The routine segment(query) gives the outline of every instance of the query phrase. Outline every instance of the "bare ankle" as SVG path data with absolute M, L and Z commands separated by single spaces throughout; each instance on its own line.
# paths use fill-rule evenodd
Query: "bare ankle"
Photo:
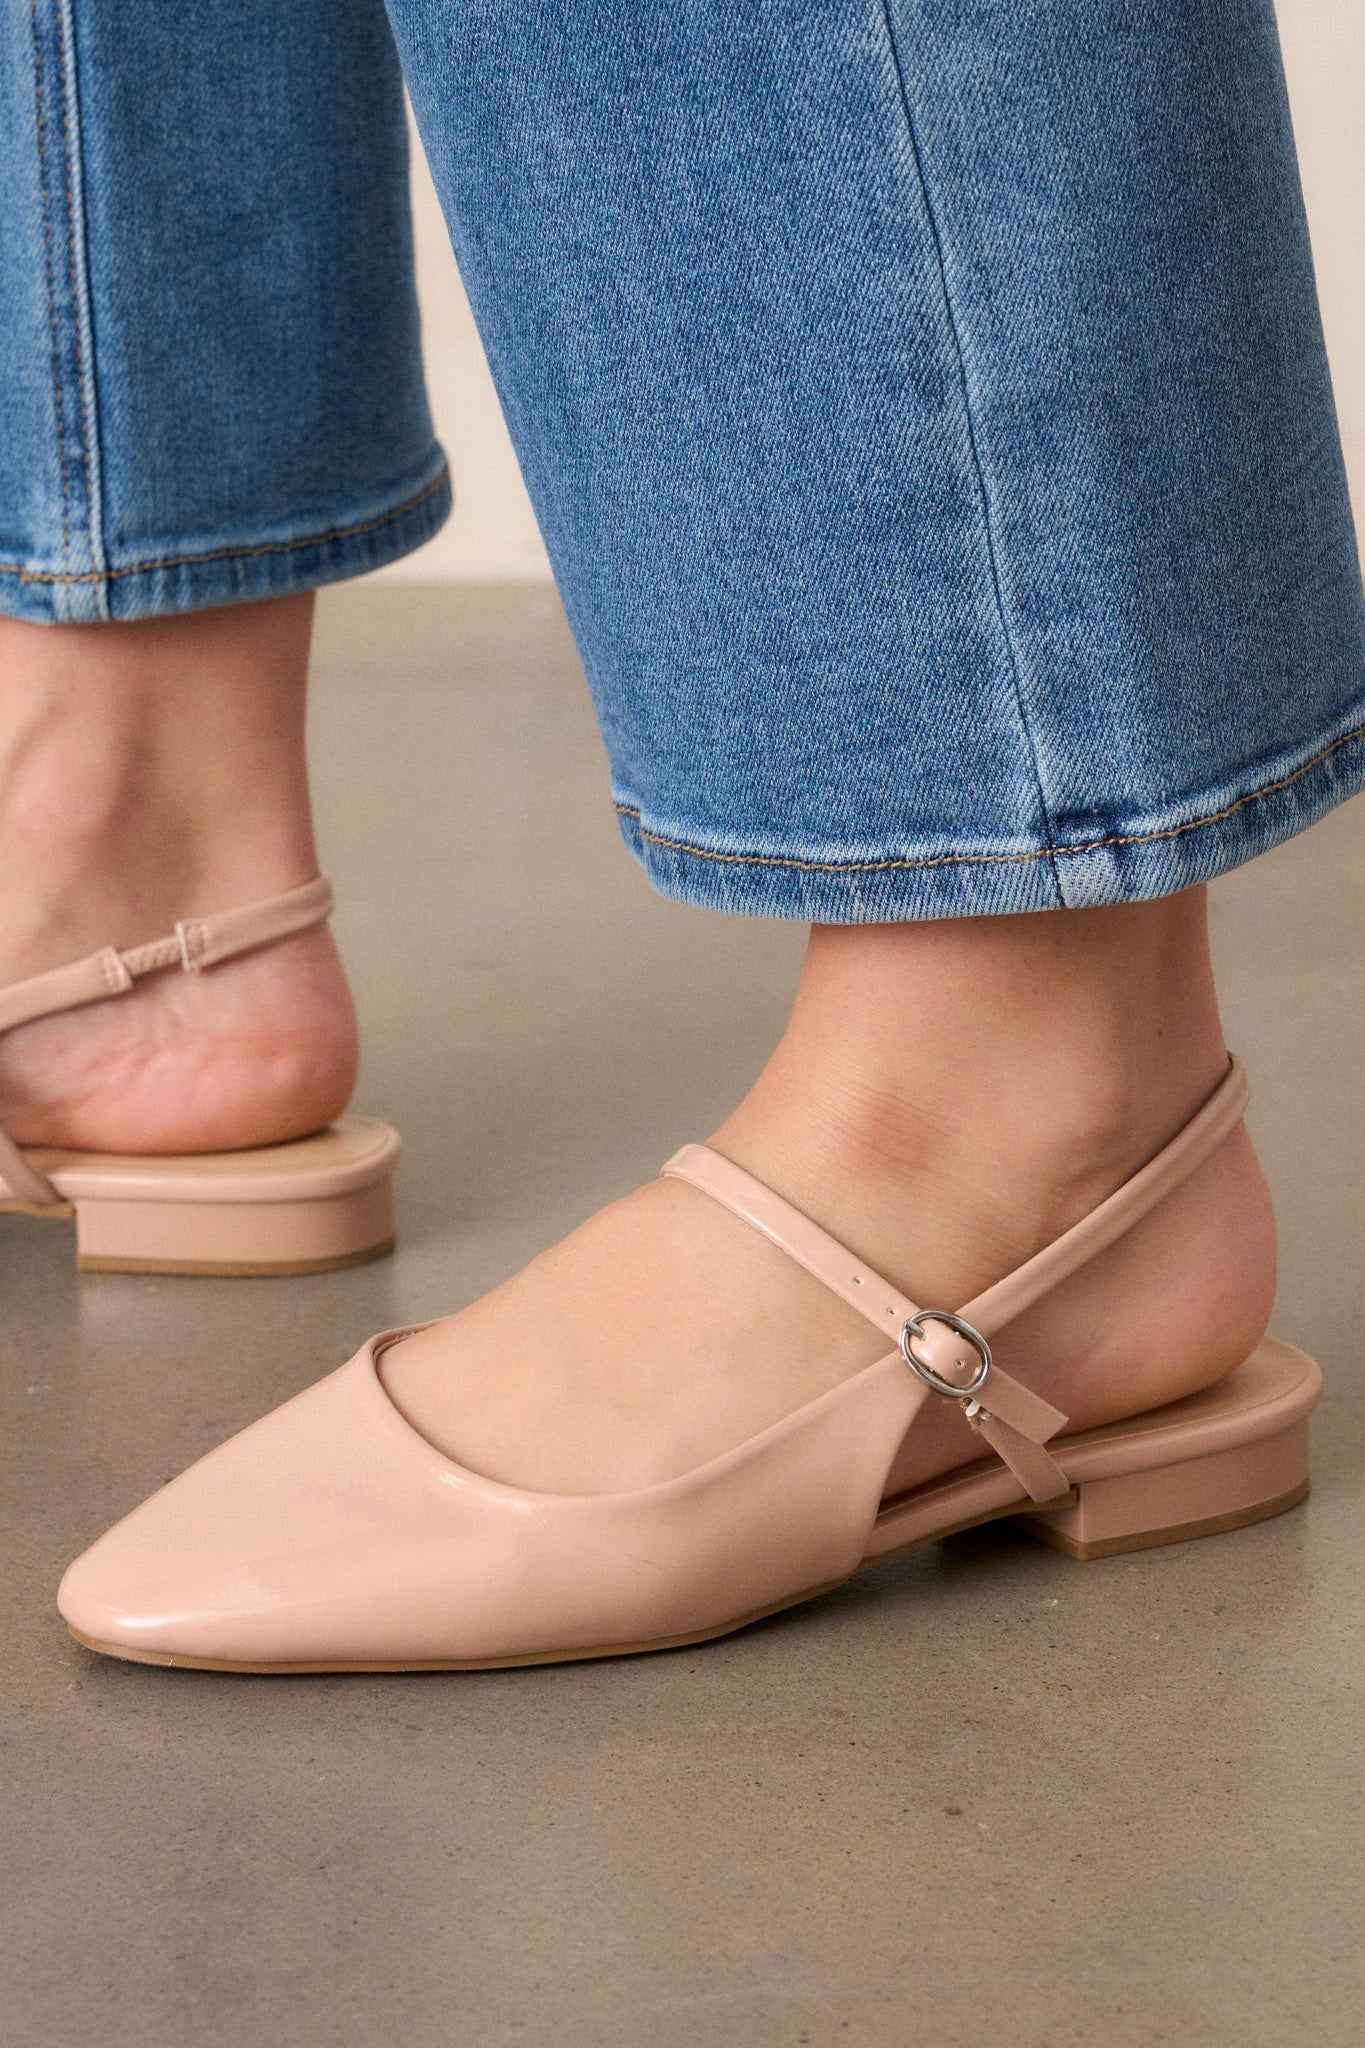
M 264 895 L 306 880 L 316 870 L 304 755 L 304 700 L 311 605 L 305 598 L 132 624 L 50 627 L 0 620 L 0 659 L 6 678 L 0 725 L 0 942 L 3 979 L 38 971 L 90 946 L 151 936 L 172 918 Z
M 1181 1128 L 1221 1079 L 1226 1059 L 1208 952 L 1203 890 L 1175 898 L 1114 909 L 870 928 L 816 928 L 789 1030 L 763 1077 L 715 1141 L 757 1171 L 775 1173 L 792 1199 L 817 1203 L 841 1182 L 865 1214 L 865 1256 L 873 1256 L 879 1211 L 902 1219 L 910 1203 L 926 1218 L 922 1240 L 972 1239 L 980 1250 L 958 1278 L 989 1277 L 1025 1257 L 1100 1201 Z M 854 1213 L 821 1219 L 857 1229 L 864 1217 Z
M 126 625 L 41 627 L 0 620 L 0 662 L 7 677 L 0 712 L 0 986 L 107 947 L 126 947 L 166 935 L 178 920 L 234 908 L 303 884 L 317 874 L 303 738 L 311 600 L 306 597 Z M 271 1142 L 319 1127 L 345 1106 L 355 1078 L 356 1022 L 343 969 L 329 935 L 311 930 L 200 976 L 152 975 L 125 998 L 30 1023 L 0 1038 L 0 1121 L 20 1142 L 134 1151 L 218 1150 Z

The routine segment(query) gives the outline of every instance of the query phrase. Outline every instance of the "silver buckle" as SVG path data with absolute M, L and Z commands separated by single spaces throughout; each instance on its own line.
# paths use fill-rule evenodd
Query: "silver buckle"
M 949 1398 L 971 1402 L 984 1385 L 991 1369 L 992 1353 L 986 1338 L 972 1325 L 951 1312 L 921 1310 L 907 1320 L 901 1329 L 899 1343 L 904 1360 L 913 1372 L 934 1391 Z M 972 1380 L 962 1387 L 948 1382 L 916 1357 L 910 1348 L 912 1336 L 924 1336 L 923 1324 L 930 1321 L 943 1324 L 968 1341 L 978 1354 L 979 1366 Z

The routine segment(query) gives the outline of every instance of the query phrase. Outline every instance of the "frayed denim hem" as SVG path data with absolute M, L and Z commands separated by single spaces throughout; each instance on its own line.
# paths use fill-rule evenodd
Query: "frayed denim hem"
M 1365 707 L 1359 708 L 1352 723 L 1296 764 L 1275 763 L 1240 794 L 1219 793 L 1181 805 L 1186 815 L 1171 823 L 1121 826 L 1058 845 L 997 851 L 939 850 L 847 861 L 800 855 L 709 850 L 685 833 L 654 830 L 637 806 L 620 799 L 616 805 L 622 836 L 657 890 L 665 896 L 729 913 L 837 924 L 860 924 L 1086 907 L 1159 898 L 1213 879 L 1298 834 L 1365 785 Z
M 368 573 L 412 552 L 440 529 L 451 511 L 452 497 L 448 465 L 437 449 L 438 472 L 417 485 L 408 484 L 396 501 L 320 519 L 301 532 L 181 551 L 148 561 L 113 562 L 106 570 L 76 576 L 0 562 L 0 613 L 41 623 L 139 619 L 249 602 L 289 594 Z

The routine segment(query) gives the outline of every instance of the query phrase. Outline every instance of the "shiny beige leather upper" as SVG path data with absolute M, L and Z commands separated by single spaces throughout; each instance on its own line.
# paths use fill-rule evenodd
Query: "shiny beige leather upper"
M 930 1390 L 896 1351 L 741 1446 L 672 1482 L 623 1495 L 550 1495 L 499 1484 L 442 1455 L 413 1430 L 386 1397 L 377 1360 L 401 1330 L 370 1341 L 347 1365 L 203 1459 L 119 1524 L 70 1569 L 59 1596 L 63 1614 L 81 1634 L 112 1648 L 246 1664 L 477 1662 L 660 1641 L 718 1628 L 843 1578 L 875 1551 L 887 1472 Z M 987 1336 L 1144 1214 L 1202 1160 L 1239 1120 L 1247 1089 L 1236 1063 L 1215 1096 L 1171 1146 L 1075 1230 L 965 1308 L 968 1322 Z M 669 1164 L 768 1235 L 891 1335 L 914 1305 L 772 1192 L 719 1156 L 691 1147 Z M 999 1420 L 1008 1452 L 1029 1458 L 1065 1419 L 995 1368 L 981 1390 L 982 1429 Z M 1030 1484 L 989 1457 L 977 1476 L 993 1500 L 1028 1502 Z M 1205 1449 L 1236 1424 L 1236 1390 L 1194 1432 Z M 926 1333 L 937 1371 L 957 1372 L 958 1340 L 943 1325 Z M 1070 1452 L 1061 1446 L 1034 1483 L 1070 1485 Z M 1122 1460 L 1117 1436 L 1091 1432 L 1110 1446 L 1084 1455 Z M 1252 1403 L 1289 1397 L 1278 1384 L 1252 1387 Z

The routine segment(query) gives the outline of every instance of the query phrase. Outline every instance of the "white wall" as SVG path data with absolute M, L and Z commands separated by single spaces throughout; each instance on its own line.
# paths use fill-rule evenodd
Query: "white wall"
M 1361 525 L 1365 529 L 1365 4 L 1360 0 L 1277 0 L 1338 405 Z M 447 527 L 422 549 L 381 573 L 390 580 L 518 580 L 546 578 L 550 571 L 508 438 L 419 147 L 415 144 L 414 199 L 428 375 L 439 434 L 451 458 L 457 506 Z

